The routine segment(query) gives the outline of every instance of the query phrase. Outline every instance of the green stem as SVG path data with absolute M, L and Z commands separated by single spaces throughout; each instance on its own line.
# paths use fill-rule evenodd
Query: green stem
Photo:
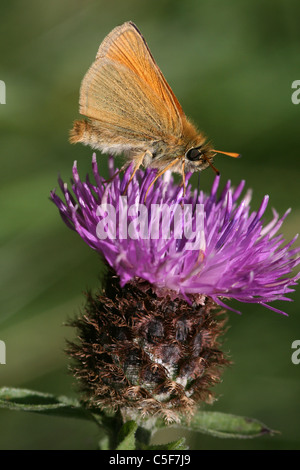
M 136 442 L 142 446 L 140 446 L 138 447 L 143 447 L 143 445 L 144 445 L 148 446 L 150 443 L 153 432 L 154 431 L 144 428 L 146 427 L 139 426 L 137 430 L 135 435 L 136 437 Z
M 107 444 L 108 450 L 113 450 L 117 448 L 118 442 L 118 435 L 123 423 L 121 413 L 117 412 L 113 415 L 109 416 L 103 413 L 99 414 L 100 413 L 93 413 L 93 417 L 98 426 L 102 432 L 105 431 L 107 438 L 108 442 Z

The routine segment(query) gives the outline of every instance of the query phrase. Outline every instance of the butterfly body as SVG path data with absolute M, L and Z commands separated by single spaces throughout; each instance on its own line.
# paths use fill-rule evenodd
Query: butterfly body
M 214 154 L 205 142 L 205 138 L 198 134 L 185 136 L 174 136 L 170 135 L 166 137 L 162 135 L 160 139 L 134 140 L 130 136 L 126 139 L 120 129 L 120 134 L 113 135 L 96 121 L 91 120 L 89 121 L 83 120 L 74 122 L 73 132 L 75 136 L 71 138 L 71 142 L 80 142 L 104 153 L 108 153 L 114 155 L 124 154 L 130 161 L 135 160 L 137 156 L 144 152 L 145 156 L 142 163 L 146 167 L 156 168 L 160 170 L 167 164 L 173 161 L 179 156 L 185 156 L 189 149 L 201 147 L 203 153 L 212 159 Z M 204 158 L 195 162 L 186 159 L 186 172 L 193 171 L 199 171 L 207 167 L 209 164 Z M 181 173 L 181 164 L 179 160 L 176 165 L 173 166 L 172 170 Z

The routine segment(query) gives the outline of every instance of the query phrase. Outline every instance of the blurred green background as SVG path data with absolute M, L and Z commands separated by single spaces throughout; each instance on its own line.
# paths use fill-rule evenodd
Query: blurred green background
M 63 323 L 78 312 L 84 302 L 83 290 L 97 287 L 101 268 L 98 256 L 63 224 L 56 208 L 49 200 L 49 191 L 57 186 L 57 174 L 69 182 L 73 161 L 77 160 L 81 175 L 90 172 L 92 152 L 90 148 L 68 144 L 68 132 L 74 119 L 78 118 L 78 96 L 81 79 L 92 62 L 101 41 L 115 26 L 127 20 L 133 20 L 143 33 L 157 61 L 188 116 L 212 139 L 216 148 L 243 153 L 239 161 L 220 155 L 215 162 L 222 174 L 223 184 L 230 178 L 234 186 L 243 178 L 254 191 L 252 207 L 256 211 L 264 194 L 271 195 L 266 220 L 271 218 L 271 206 L 282 214 L 288 207 L 294 208 L 282 229 L 288 241 L 299 231 L 300 144 L 299 139 L 300 107 L 291 103 L 291 83 L 300 78 L 300 5 L 298 1 L 265 1 L 168 0 L 52 1 L 28 0 L 1 2 L 0 63 L 0 79 L 6 83 L 6 104 L 0 105 L 1 193 L 1 286 L 0 339 L 7 344 L 7 365 L 0 365 L 0 385 L 24 387 L 57 394 L 75 395 L 73 380 L 67 371 L 68 361 L 64 354 L 65 338 L 73 338 L 74 332 Z M 291 363 L 291 343 L 300 337 L 300 289 L 292 295 L 294 302 L 276 302 L 275 307 L 288 311 L 288 318 L 259 306 L 230 304 L 242 309 L 243 315 L 229 313 L 229 328 L 224 346 L 234 362 L 217 389 L 219 399 L 212 409 L 256 418 L 282 433 L 275 436 L 246 441 L 220 440 L 206 436 L 185 434 L 192 449 L 300 449 L 300 367 Z M 0 411 L 0 449 L 92 449 L 96 447 L 97 429 L 93 424 L 73 420 L 4 411 Z M 202 186 L 208 191 L 214 178 L 213 172 L 207 169 L 202 177 Z M 164 442 L 183 434 L 176 431 L 157 435 L 156 442 Z M 107 158 L 98 156 L 100 166 L 105 174 Z

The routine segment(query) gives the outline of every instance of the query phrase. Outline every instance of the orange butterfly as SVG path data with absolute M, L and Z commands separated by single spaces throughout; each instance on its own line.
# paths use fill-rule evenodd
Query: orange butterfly
M 122 170 L 134 160 L 134 168 L 131 179 L 142 163 L 144 167 L 151 167 L 159 170 L 152 184 L 168 169 L 182 173 L 183 183 L 185 187 L 185 172 L 201 171 L 210 165 L 217 172 L 212 163 L 215 153 L 222 153 L 237 158 L 238 154 L 213 150 L 203 134 L 198 131 L 185 115 L 179 103 L 155 61 L 142 35 L 134 23 L 128 22 L 115 28 L 104 40 L 100 46 L 96 58 L 83 79 L 80 92 L 80 113 L 90 119 L 75 122 L 70 134 L 70 143 L 80 142 L 107 153 L 117 154 L 124 153 L 129 158 Z

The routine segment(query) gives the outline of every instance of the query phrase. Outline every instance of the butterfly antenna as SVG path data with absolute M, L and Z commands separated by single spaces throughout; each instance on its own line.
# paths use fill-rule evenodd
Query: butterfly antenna
M 241 154 L 229 152 L 222 151 L 216 150 L 212 150 L 213 152 L 226 155 L 231 157 L 234 158 L 241 158 Z
M 241 154 L 230 152 L 228 152 L 216 150 L 213 149 L 212 151 L 216 153 L 223 154 L 229 156 L 233 158 L 240 158 L 241 156 Z M 220 175 L 220 173 L 218 169 L 210 162 L 208 158 L 205 158 L 205 159 L 209 165 L 214 171 L 217 175 Z

